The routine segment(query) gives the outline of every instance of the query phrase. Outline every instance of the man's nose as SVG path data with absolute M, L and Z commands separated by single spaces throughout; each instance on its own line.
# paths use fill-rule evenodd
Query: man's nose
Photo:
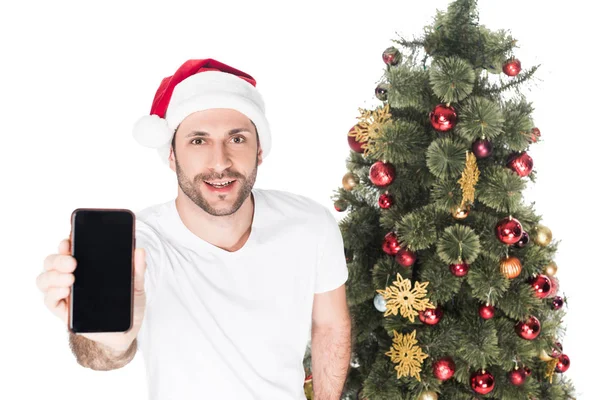
M 232 163 L 230 154 L 227 148 L 224 144 L 220 143 L 215 145 L 211 154 L 211 158 L 209 167 L 217 172 L 221 172 L 231 167 Z

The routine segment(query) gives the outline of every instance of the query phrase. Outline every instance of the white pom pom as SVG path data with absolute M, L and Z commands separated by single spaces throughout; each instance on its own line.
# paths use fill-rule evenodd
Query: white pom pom
M 169 128 L 166 120 L 156 115 L 147 115 L 142 117 L 134 124 L 133 131 L 133 136 L 138 143 L 144 146 L 154 148 L 158 148 L 169 142 L 172 138 L 173 131 Z

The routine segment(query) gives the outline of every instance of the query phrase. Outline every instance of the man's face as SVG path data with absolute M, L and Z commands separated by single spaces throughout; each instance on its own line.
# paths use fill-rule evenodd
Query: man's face
M 185 118 L 178 127 L 175 138 L 175 152 L 171 151 L 169 158 L 170 168 L 176 172 L 179 186 L 192 201 L 209 214 L 216 216 L 223 216 L 235 213 L 250 194 L 256 180 L 257 168 L 262 162 L 262 150 L 258 146 L 257 133 L 254 125 L 244 114 L 232 109 L 211 109 L 193 113 Z M 215 184 L 232 182 L 225 186 L 216 187 Z

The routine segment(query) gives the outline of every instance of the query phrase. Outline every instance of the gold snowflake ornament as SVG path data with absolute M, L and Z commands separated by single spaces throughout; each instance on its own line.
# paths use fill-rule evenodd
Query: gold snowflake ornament
M 435 306 L 425 297 L 427 293 L 426 288 L 429 282 L 420 283 L 416 281 L 414 288 L 411 288 L 411 281 L 403 278 L 398 272 L 396 281 L 392 283 L 396 286 L 389 286 L 384 290 L 376 290 L 387 300 L 386 305 L 387 310 L 384 315 L 384 318 L 391 314 L 397 315 L 399 309 L 402 316 L 414 323 L 414 317 L 418 315 L 418 311 L 424 310 L 428 308 L 435 308 Z
M 555 374 L 555 369 L 557 365 L 559 362 L 558 358 L 556 358 L 549 361 L 546 366 L 545 377 L 548 378 L 550 383 L 552 383 L 554 372 Z
M 382 108 L 372 111 L 358 108 L 361 116 L 357 118 L 359 121 L 349 135 L 355 137 L 355 141 L 362 143 L 361 148 L 365 149 L 364 153 L 365 157 L 369 152 L 369 147 L 382 135 L 384 127 L 391 119 L 391 115 L 389 109 L 389 104 L 387 104 Z
M 458 182 L 460 185 L 463 193 L 463 197 L 461 205 L 463 208 L 467 202 L 474 203 L 475 185 L 477 184 L 480 174 L 477 164 L 475 155 L 472 153 L 467 151 L 466 156 L 466 160 L 465 167 L 462 173 L 461 177 Z
M 395 367 L 397 371 L 397 377 L 398 379 L 404 376 L 410 376 L 414 377 L 419 381 L 421 381 L 420 374 L 423 360 L 428 357 L 417 344 L 419 342 L 415 339 L 416 335 L 416 329 L 410 334 L 399 334 L 394 330 L 394 335 L 393 344 L 389 351 L 385 355 L 389 356 L 393 362 L 400 364 Z

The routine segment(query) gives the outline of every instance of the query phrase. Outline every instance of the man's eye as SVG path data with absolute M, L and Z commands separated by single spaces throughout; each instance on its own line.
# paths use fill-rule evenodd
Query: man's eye
M 236 143 L 242 143 L 246 140 L 242 137 L 234 137 L 234 141 L 235 139 L 239 139 L 242 141 Z
M 204 140 L 202 139 L 194 139 L 190 142 L 193 144 L 195 143 L 193 142 L 200 140 Z

